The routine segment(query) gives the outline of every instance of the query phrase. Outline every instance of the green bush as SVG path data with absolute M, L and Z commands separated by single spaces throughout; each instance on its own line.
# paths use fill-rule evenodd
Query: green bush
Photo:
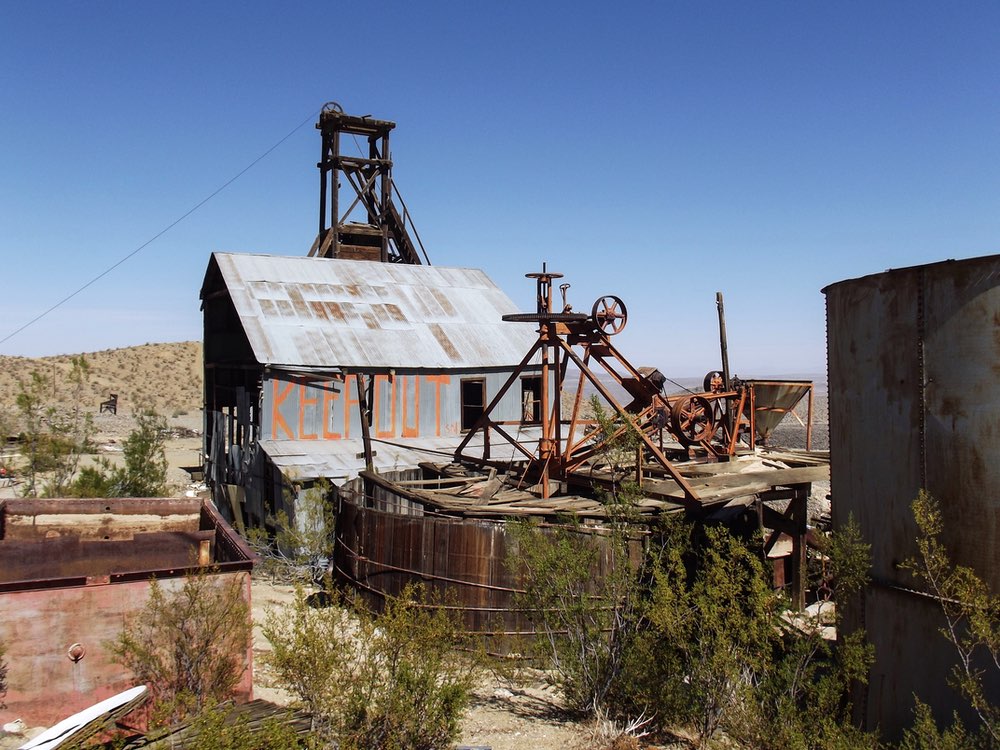
M 335 513 L 332 501 L 332 486 L 328 479 L 319 478 L 297 497 L 291 485 L 284 488 L 286 502 L 295 508 L 294 518 L 282 510 L 267 519 L 270 528 L 249 528 L 246 535 L 248 543 L 260 557 L 254 571 L 273 580 L 310 584 L 324 580 L 329 562 L 333 555 Z
M 606 698 L 619 676 L 627 650 L 639 624 L 635 610 L 639 602 L 638 574 L 629 562 L 629 532 L 624 521 L 617 517 L 612 503 L 612 521 L 601 530 L 585 528 L 570 519 L 561 526 L 542 528 L 528 521 L 510 521 L 508 526 L 514 545 L 509 561 L 524 591 L 515 597 L 515 607 L 526 610 L 538 634 L 527 646 L 530 651 L 551 673 L 554 681 L 561 689 L 568 709 L 590 715 L 602 709 Z M 598 575 L 599 557 L 607 555 L 603 575 Z
M 65 488 L 65 495 L 75 497 L 157 497 L 165 495 L 168 490 L 166 479 L 168 465 L 165 454 L 167 427 L 165 419 L 150 408 L 143 408 L 135 416 L 137 425 L 123 442 L 124 465 L 118 468 L 105 458 L 99 459 L 95 465 L 81 469 L 72 483 Z
M 937 500 L 922 490 L 911 506 L 919 532 L 917 540 L 918 555 L 904 564 L 937 603 L 947 624 L 939 631 L 953 649 L 957 661 L 947 679 L 969 705 L 980 721 L 974 732 L 967 734 L 957 718 L 954 726 L 939 735 L 929 710 L 917 698 L 914 731 L 907 738 L 913 743 L 930 737 L 946 748 L 958 737 L 991 747 L 1000 746 L 1000 707 L 986 688 L 985 680 L 996 678 L 1000 672 L 1000 599 L 971 568 L 955 564 L 940 538 L 944 530 L 943 516 Z M 930 746 L 917 744 L 912 747 Z
M 73 406 L 67 413 L 48 402 L 51 380 L 34 370 L 28 383 L 20 382 L 16 402 L 22 428 L 21 437 L 25 455 L 23 495 L 28 497 L 40 494 L 49 497 L 65 496 L 78 466 L 81 454 L 88 448 L 93 429 L 90 415 L 81 410 L 82 392 L 90 366 L 83 356 L 71 358 L 72 366 L 68 377 L 73 390 Z
M 459 721 L 467 703 L 477 662 L 454 650 L 459 640 L 458 622 L 437 602 L 427 600 L 420 588 L 408 588 L 399 597 L 390 599 L 378 618 L 361 607 L 350 613 L 337 607 L 312 608 L 304 589 L 300 588 L 291 613 L 270 612 L 262 630 L 274 648 L 265 658 L 277 676 L 278 682 L 296 695 L 314 720 L 316 734 L 324 742 L 335 742 L 344 750 L 429 750 L 451 746 L 460 732 Z
M 876 738 L 851 727 L 847 697 L 852 680 L 864 681 L 873 654 L 862 633 L 851 634 L 836 645 L 822 639 L 819 624 L 800 621 L 793 627 L 786 616 L 787 602 L 774 591 L 759 550 L 720 526 L 697 526 L 669 517 L 649 536 L 646 561 L 639 567 L 621 566 L 629 575 L 596 580 L 593 574 L 597 548 L 592 539 L 569 528 L 546 534 L 527 524 L 513 525 L 526 593 L 521 602 L 532 609 L 542 635 L 538 642 L 546 669 L 552 670 L 570 706 L 625 725 L 653 715 L 662 731 L 674 726 L 686 727 L 699 747 L 709 746 L 723 732 L 742 747 L 762 750 L 877 747 Z M 840 594 L 855 590 L 866 579 L 868 551 L 854 525 L 831 538 L 825 549 Z M 627 524 L 612 524 L 603 532 L 623 540 Z
M 244 596 L 245 579 L 241 577 L 221 579 L 214 577 L 214 569 L 207 568 L 187 576 L 179 590 L 168 591 L 160 581 L 152 580 L 148 599 L 142 610 L 128 618 L 121 633 L 109 646 L 117 661 L 130 670 L 138 681 L 149 684 L 154 721 L 175 722 L 200 713 L 205 709 L 232 697 L 247 667 L 246 656 L 251 640 L 250 610 Z

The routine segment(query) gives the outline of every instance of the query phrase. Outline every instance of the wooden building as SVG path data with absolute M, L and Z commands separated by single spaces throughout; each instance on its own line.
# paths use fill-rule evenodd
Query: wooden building
M 293 494 L 321 477 L 338 487 L 370 464 L 383 475 L 401 479 L 419 475 L 419 462 L 447 459 L 537 338 L 532 324 L 502 322 L 501 316 L 518 311 L 513 302 L 480 270 L 324 258 L 216 253 L 210 259 L 201 293 L 204 323 L 205 410 L 205 474 L 218 507 L 238 524 L 260 525 L 277 509 L 294 510 Z M 512 388 L 498 407 L 503 419 L 514 431 L 529 430 L 539 418 L 540 369 L 528 366 L 519 388 Z

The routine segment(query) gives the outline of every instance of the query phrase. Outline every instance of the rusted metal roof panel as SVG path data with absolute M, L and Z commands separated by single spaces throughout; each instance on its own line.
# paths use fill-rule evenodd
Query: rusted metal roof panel
M 217 253 L 212 254 L 258 361 L 263 364 L 380 369 L 400 367 L 438 369 L 502 367 L 517 363 L 535 340 L 535 326 L 501 321 L 502 315 L 518 311 L 513 302 L 480 270 L 394 264 L 321 258 Z

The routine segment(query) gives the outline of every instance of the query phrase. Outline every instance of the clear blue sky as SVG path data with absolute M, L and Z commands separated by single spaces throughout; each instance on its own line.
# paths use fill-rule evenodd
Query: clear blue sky
M 714 292 L 726 294 L 732 368 L 743 376 L 823 371 L 825 358 L 824 284 L 893 267 L 1000 252 L 1000 2 L 744 2 L 419 3 L 1 2 L 0 18 L 0 339 L 149 239 L 332 99 L 352 113 L 394 120 L 394 172 L 434 264 L 483 268 L 524 310 L 533 307 L 533 287 L 522 275 L 547 263 L 565 274 L 577 310 L 608 292 L 625 298 L 631 317 L 620 346 L 638 364 L 655 364 L 672 376 L 696 375 L 719 365 Z M 213 250 L 305 255 L 317 225 L 319 137 L 310 122 L 200 211 L 48 317 L 0 346 L 1 354 L 42 355 L 201 337 L 198 290 Z

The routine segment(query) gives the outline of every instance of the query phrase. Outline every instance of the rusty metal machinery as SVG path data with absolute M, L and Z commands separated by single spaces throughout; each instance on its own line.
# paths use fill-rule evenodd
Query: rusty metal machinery
M 526 459 L 529 473 L 537 477 L 543 497 L 550 497 L 553 481 L 562 482 L 571 473 L 600 454 L 608 444 L 633 428 L 643 447 L 636 463 L 639 473 L 646 461 L 659 466 L 694 501 L 697 494 L 667 455 L 714 460 L 734 454 L 742 438 L 750 449 L 754 445 L 752 390 L 735 380 L 728 389 L 716 378 L 705 392 L 668 396 L 663 392 L 664 376 L 655 369 L 638 370 L 612 343 L 612 337 L 625 329 L 628 309 L 619 297 L 609 294 L 596 301 L 589 315 L 573 312 L 565 297 L 569 284 L 561 284 L 562 308 L 557 311 L 553 297 L 553 281 L 563 276 L 543 268 L 543 272 L 526 274 L 536 282 L 537 296 L 536 312 L 505 315 L 505 321 L 538 323 L 538 338 L 456 450 L 456 459 L 491 464 L 490 433 L 496 433 Z M 490 416 L 506 393 L 538 356 L 541 363 L 541 423 L 537 451 L 516 438 Z M 584 390 L 588 383 L 609 406 L 619 426 L 613 435 L 603 435 L 601 428 L 583 417 Z M 570 419 L 564 420 L 562 397 L 571 365 L 578 371 Z M 602 370 L 632 398 L 628 403 L 621 403 L 598 375 Z M 483 456 L 473 456 L 467 449 L 474 435 L 483 433 Z M 672 449 L 664 447 L 664 432 L 678 444 Z

